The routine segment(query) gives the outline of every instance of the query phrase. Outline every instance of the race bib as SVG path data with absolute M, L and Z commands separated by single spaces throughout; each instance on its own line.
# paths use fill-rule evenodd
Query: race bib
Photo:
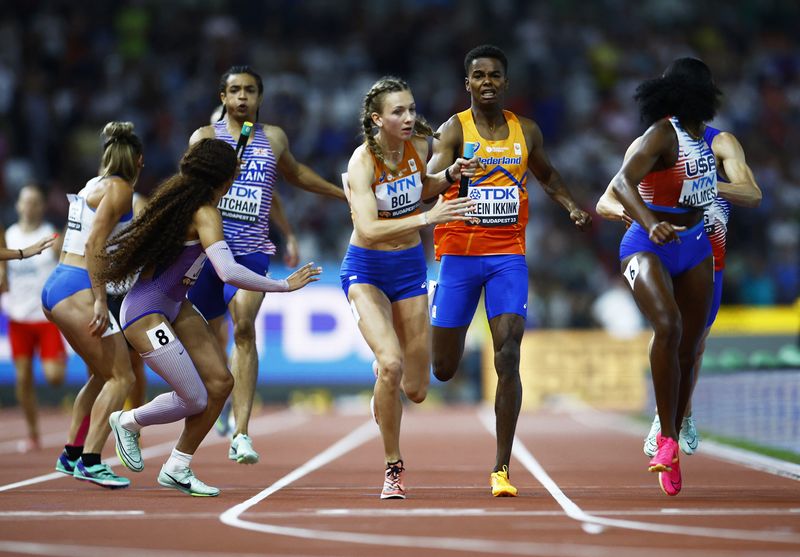
M 713 233 L 716 227 L 715 220 L 710 216 L 708 208 L 705 212 L 704 210 L 703 221 L 704 230 L 708 236 Z
M 147 336 L 151 343 L 153 350 L 166 346 L 167 344 L 175 339 L 174 335 L 168 326 L 164 323 L 160 323 L 159 325 L 146 331 Z
M 717 229 L 721 227 L 723 231 L 727 228 L 727 215 L 719 203 L 714 203 L 704 209 L 704 229 L 707 235 L 712 235 Z
M 108 315 L 109 323 L 107 328 L 101 336 L 103 338 L 110 336 L 117 333 L 121 332 L 121 329 L 116 319 L 113 314 L 109 310 Z
M 623 273 L 630 286 L 633 290 L 635 281 L 639 273 L 639 265 L 637 257 L 633 257 L 629 262 Z
M 419 171 L 408 176 L 399 178 L 394 181 L 378 184 L 375 188 L 378 213 L 379 218 L 394 218 L 403 216 L 414 212 L 421 205 L 422 184 Z
M 67 194 L 67 198 L 70 203 L 68 211 L 68 217 L 67 228 L 71 230 L 76 230 L 80 231 L 82 227 L 82 213 L 85 206 L 85 200 L 82 198 L 74 194 Z
M 705 207 L 713 203 L 717 195 L 717 182 L 715 174 L 706 174 L 693 179 L 684 180 L 679 199 L 678 204 L 684 207 Z
M 219 202 L 218 207 L 223 218 L 248 223 L 254 223 L 258 221 L 261 205 L 261 187 L 234 183 L 226 195 L 221 198 Z
M 476 210 L 466 215 L 480 219 L 479 226 L 504 226 L 516 224 L 518 220 L 520 201 L 519 190 L 518 186 L 496 186 L 492 187 L 470 186 L 468 196 L 476 202 Z
M 182 284 L 185 286 L 190 286 L 194 285 L 202 269 L 207 258 L 205 254 L 200 254 L 190 267 L 186 272 L 182 280 Z
M 85 253 L 85 240 L 81 234 L 82 228 L 82 214 L 86 204 L 85 199 L 74 194 L 67 194 L 69 203 L 67 227 L 64 238 L 63 249 L 65 251 L 82 255 Z

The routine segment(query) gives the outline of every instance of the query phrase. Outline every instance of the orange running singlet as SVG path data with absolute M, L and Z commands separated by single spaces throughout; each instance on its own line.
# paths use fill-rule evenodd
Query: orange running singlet
M 372 187 L 376 197 L 378 212 L 378 218 L 395 218 L 409 216 L 420 211 L 422 189 L 421 170 L 424 166 L 411 141 L 405 141 L 403 151 L 403 159 L 393 171 L 384 163 L 377 159 L 372 152 L 368 150 L 374 164 L 374 173 Z
M 502 140 L 488 141 L 479 135 L 470 109 L 457 114 L 462 126 L 464 144 L 473 142 L 475 155 L 483 162 L 485 169 L 479 169 L 469 184 L 469 196 L 477 202 L 477 210 L 469 215 L 480 218 L 480 225 L 469 225 L 461 221 L 436 225 L 434 232 L 435 253 L 437 261 L 443 255 L 468 255 L 525 254 L 525 229 L 528 219 L 527 165 L 528 161 L 527 145 L 517 116 L 509 111 L 503 111 L 510 131 L 508 137 Z M 445 199 L 457 198 L 459 186 L 457 182 L 445 192 Z

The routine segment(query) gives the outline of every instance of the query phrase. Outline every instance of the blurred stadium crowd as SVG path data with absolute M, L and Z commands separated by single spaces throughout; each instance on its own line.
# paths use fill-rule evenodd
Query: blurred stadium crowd
M 364 93 L 376 78 L 389 72 L 409 81 L 420 111 L 435 127 L 470 104 L 463 83 L 463 55 L 473 46 L 489 41 L 506 50 L 510 63 L 506 108 L 536 119 L 543 132 L 547 151 L 584 208 L 591 209 L 616 171 L 628 144 L 643 131 L 631 96 L 640 80 L 658 75 L 675 56 L 696 55 L 708 62 L 726 98 L 714 126 L 736 133 L 765 196 L 760 208 L 733 210 L 723 303 L 792 304 L 800 291 L 800 160 L 796 157 L 800 140 L 800 4 L 793 1 L 622 1 L 410 0 L 402 3 L 342 0 L 170 0 L 135 0 L 93 3 L 91 9 L 70 0 L 8 2 L 0 15 L 0 195 L 6 227 L 15 220 L 13 201 L 22 185 L 35 180 L 48 191 L 48 219 L 60 227 L 66 222 L 66 192 L 75 192 L 96 172 L 102 125 L 109 120 L 132 120 L 145 144 L 145 169 L 137 188 L 145 194 L 174 169 L 192 131 L 207 122 L 217 103 L 219 76 L 232 64 L 249 64 L 264 77 L 265 93 L 260 120 L 284 127 L 296 157 L 336 183 L 359 139 L 359 110 Z M 529 321 L 536 326 L 594 327 L 593 301 L 617 283 L 617 247 L 622 228 L 596 219 L 592 233 L 574 231 L 565 214 L 534 185 L 528 237 L 531 290 Z M 346 248 L 351 225 L 346 206 L 298 191 L 283 183 L 279 187 L 301 242 L 301 257 L 322 261 L 339 261 Z

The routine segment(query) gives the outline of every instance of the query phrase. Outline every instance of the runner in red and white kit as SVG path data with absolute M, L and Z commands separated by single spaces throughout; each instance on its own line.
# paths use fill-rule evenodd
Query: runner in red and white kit
M 8 293 L 3 296 L 3 308 L 9 320 L 8 333 L 16 375 L 16 393 L 17 399 L 24 412 L 28 428 L 28 438 L 22 448 L 23 452 L 40 449 L 36 396 L 34 386 L 33 363 L 34 353 L 38 350 L 46 380 L 51 386 L 59 385 L 63 380 L 65 365 L 65 348 L 59 329 L 45 318 L 39 298 L 29 294 L 41 291 L 47 279 L 58 263 L 58 255 L 61 249 L 61 242 L 59 241 L 39 257 L 8 261 Z M 43 220 L 45 203 L 44 194 L 38 186 L 30 183 L 20 190 L 16 206 L 19 220 L 6 231 L 6 246 L 15 251 L 46 237 L 54 238 L 56 231 L 53 225 Z

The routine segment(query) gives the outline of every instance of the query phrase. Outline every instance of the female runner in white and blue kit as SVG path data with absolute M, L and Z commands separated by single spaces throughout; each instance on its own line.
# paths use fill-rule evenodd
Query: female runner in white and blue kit
M 123 230 L 131 221 L 133 188 L 143 165 L 142 144 L 129 122 L 110 122 L 105 127 L 102 135 L 106 137 L 98 175 L 75 195 L 70 195 L 68 222 L 63 244 L 61 260 L 46 282 L 41 297 L 45 316 L 57 325 L 77 354 L 84 360 L 90 371 L 90 377 L 75 399 L 67 443 L 56 463 L 56 471 L 109 488 L 123 488 L 129 485 L 129 479 L 114 474 L 108 466 L 102 463 L 100 454 L 109 434 L 108 417 L 110 413 L 121 408 L 134 379 L 125 343 L 118 325 L 108 309 L 105 284 L 97 277 L 97 256 L 102 252 L 108 237 Z

